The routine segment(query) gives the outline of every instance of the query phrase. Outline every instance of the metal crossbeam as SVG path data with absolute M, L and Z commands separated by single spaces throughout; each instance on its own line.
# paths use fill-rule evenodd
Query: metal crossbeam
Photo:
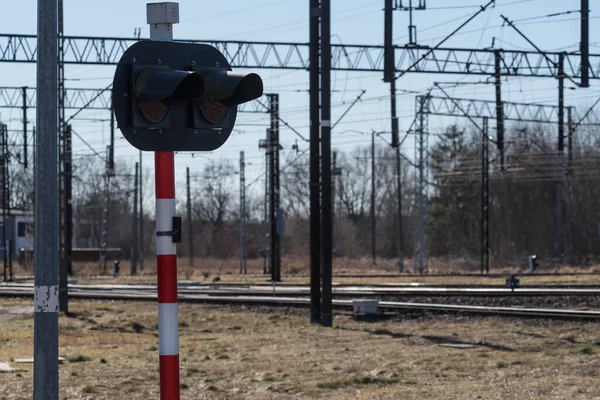
M 454 98 L 450 99 L 446 97 L 430 96 L 427 113 L 433 115 L 465 117 L 465 113 L 470 117 L 474 119 L 489 118 L 496 118 L 496 102 L 487 100 L 470 99 Z M 558 119 L 558 107 L 544 104 L 523 103 L 513 102 L 503 102 L 504 108 L 504 119 L 508 120 L 524 122 L 545 123 L 557 123 Z
M 500 52 L 501 76 L 554 77 L 558 75 L 558 62 L 560 53 L 554 52 L 539 53 L 534 51 L 440 48 L 433 51 L 421 62 L 416 65 L 410 72 L 449 74 L 495 75 L 495 51 Z M 197 40 L 180 40 L 181 42 L 210 44 L 220 50 L 235 68 L 259 68 L 307 70 L 309 65 L 309 43 L 222 41 Z M 65 64 L 115 65 L 128 47 L 139 40 L 135 38 L 64 36 Z M 332 70 L 353 71 L 372 71 L 383 72 L 384 56 L 384 47 L 367 45 L 338 45 L 332 45 Z M 35 62 L 37 53 L 36 35 L 0 34 L 0 62 Z M 401 73 L 428 51 L 429 47 L 409 46 L 395 46 L 396 72 Z M 580 54 L 574 53 L 565 53 L 565 73 L 575 79 L 580 77 Z M 589 55 L 590 79 L 600 79 L 600 55 Z
M 111 89 L 83 88 L 65 88 L 65 109 L 80 109 L 85 108 L 91 110 L 111 110 Z M 0 108 L 23 108 L 23 87 L 0 87 Z M 263 104 L 267 101 L 266 97 L 262 97 L 255 101 L 244 103 L 238 106 L 238 112 L 251 113 L 265 113 L 269 111 Z M 27 99 L 27 107 L 36 108 L 36 88 L 29 87 L 25 90 Z

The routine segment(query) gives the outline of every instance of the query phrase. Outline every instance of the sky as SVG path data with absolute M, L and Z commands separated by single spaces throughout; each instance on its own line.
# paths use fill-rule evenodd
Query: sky
M 174 26 L 174 38 L 181 39 L 299 42 L 308 43 L 308 0 L 202 0 L 198 1 L 180 1 L 180 23 Z M 481 14 L 445 43 L 443 47 L 485 48 L 491 46 L 494 39 L 495 48 L 533 50 L 531 46 L 510 27 L 503 24 L 501 14 L 513 21 L 541 49 L 549 51 L 579 51 L 579 0 L 496 0 L 496 6 Z M 341 120 L 332 133 L 333 149 L 342 152 L 370 144 L 370 131 L 390 131 L 389 85 L 382 82 L 382 73 L 333 71 L 332 76 L 332 120 L 336 122 L 361 91 L 366 90 L 362 100 Z M 101 1 L 65 0 L 65 36 L 133 37 L 135 28 L 141 28 L 141 37 L 149 37 L 145 9 L 146 0 L 105 0 Z M 264 138 L 269 122 L 267 114 L 239 113 L 234 133 L 223 147 L 211 153 L 190 155 L 183 153 L 176 156 L 177 182 L 185 182 L 185 168 L 190 167 L 194 185 L 201 181 L 203 167 L 212 160 L 228 159 L 238 168 L 240 151 L 245 151 L 247 163 L 247 182 L 253 182 L 249 192 L 257 194 L 262 192 L 261 178 L 264 171 L 264 152 L 258 148 L 258 141 Z M 332 43 L 382 45 L 383 41 L 383 0 L 332 0 Z M 281 118 L 305 137 L 309 137 L 308 96 L 308 71 L 258 70 L 265 84 L 265 93 L 279 93 Z M 433 46 L 476 12 L 488 0 L 428 0 L 426 10 L 415 11 L 413 16 L 419 44 Z M 557 104 L 557 81 L 550 78 L 511 78 L 503 79 L 503 100 Z M 36 0 L 7 1 L 0 16 L 0 33 L 36 34 Z M 109 111 L 84 111 L 73 123 L 73 129 L 97 152 L 104 153 L 109 138 Z M 114 66 L 67 65 L 66 70 L 66 87 L 103 88 L 112 82 Z M 397 83 L 399 90 L 425 92 L 435 82 L 476 82 L 485 78 L 480 76 L 405 74 Z M 35 86 L 35 64 L 0 63 L 0 86 Z M 566 83 L 566 105 L 576 107 L 582 115 L 599 95 L 597 80 L 592 82 L 591 88 L 575 90 L 570 82 Z M 494 100 L 494 86 L 474 84 L 445 89 L 451 96 Z M 293 131 L 281 126 L 282 166 L 297 156 L 292 147 L 297 141 L 301 153 L 309 144 L 299 139 Z M 399 93 L 398 110 L 401 131 L 407 129 L 414 118 L 415 100 L 413 93 Z M 126 165 L 132 170 L 139 153 L 117 132 L 115 156 L 118 165 Z M 394 16 L 394 44 L 401 45 L 408 41 L 408 11 L 395 11 Z M 592 21 L 599 16 L 591 0 L 590 31 L 591 53 L 600 53 L 600 27 Z M 21 110 L 0 109 L 0 119 L 12 129 L 20 129 Z M 80 139 L 73 138 L 74 158 L 97 157 Z M 445 117 L 430 117 L 430 132 L 438 132 L 457 119 Z M 412 159 L 415 143 L 410 136 L 402 145 L 402 152 Z M 144 153 L 144 170 L 147 176 L 152 175 L 153 153 Z M 460 123 L 466 126 L 468 122 L 461 118 Z M 35 123 L 30 111 L 30 120 Z

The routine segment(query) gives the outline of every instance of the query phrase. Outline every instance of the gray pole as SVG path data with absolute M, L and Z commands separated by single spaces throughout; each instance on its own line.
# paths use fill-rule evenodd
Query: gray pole
M 396 155 L 396 167 L 397 189 L 397 203 L 398 223 L 397 221 L 398 241 L 397 245 L 398 247 L 398 264 L 399 272 L 403 272 L 404 270 L 403 241 L 404 243 L 403 228 L 403 218 L 402 211 L 403 213 L 402 198 L 402 171 L 401 152 L 401 148 L 399 144 L 395 149 Z
M 144 235 L 143 224 L 144 220 L 143 205 L 143 183 L 142 176 L 143 178 L 142 157 L 142 153 L 140 150 L 139 155 L 139 234 L 140 242 L 139 253 L 139 257 L 140 271 L 144 271 Z
M 561 53 L 559 57 L 558 74 L 558 141 L 558 163 L 562 165 L 564 152 L 564 80 L 565 76 L 564 71 L 564 63 L 565 53 Z M 562 256 L 562 220 L 563 213 L 562 206 L 562 193 L 563 187 L 562 176 L 559 176 L 556 183 L 555 238 L 555 243 L 554 256 L 558 258 Z
M 385 45 L 384 52 L 385 56 L 384 77 L 384 82 L 390 82 L 391 118 L 391 126 L 392 132 L 391 143 L 391 147 L 396 150 L 397 199 L 397 226 L 398 236 L 397 240 L 398 264 L 399 272 L 403 272 L 404 267 L 403 246 L 403 231 L 402 208 L 402 193 L 401 170 L 401 154 L 400 150 L 398 122 L 396 106 L 396 80 L 394 75 L 395 63 L 395 57 L 393 45 L 393 4 L 392 0 L 385 0 L 384 25 L 384 37 Z
M 269 173 L 269 162 L 270 158 L 268 145 L 270 138 L 270 129 L 266 129 L 265 164 L 265 181 L 264 204 L 264 214 L 265 236 L 265 256 L 263 260 L 263 274 L 266 274 L 270 272 L 270 258 L 269 245 L 270 241 L 269 236 L 270 229 L 269 218 L 269 206 L 268 208 L 269 200 L 269 184 L 270 180 Z
M 245 235 L 246 213 L 246 195 L 245 191 L 246 187 L 245 178 L 245 168 L 244 151 L 240 151 L 240 219 L 240 274 L 242 273 L 247 274 L 246 251 Z
M 589 18 L 589 0 L 581 0 L 581 40 L 580 44 L 581 62 L 581 87 L 589 87 Z
M 568 150 L 567 148 L 568 154 L 568 166 L 570 169 L 573 159 L 573 119 L 572 115 L 573 107 L 571 106 L 567 108 L 567 129 L 568 143 L 567 141 Z
M 27 100 L 27 86 L 22 87 L 22 93 L 23 101 L 22 105 L 23 109 L 23 148 L 23 164 L 25 169 L 29 168 L 28 167 L 28 152 L 27 139 L 28 141 L 27 134 L 27 126 L 28 122 L 27 117 L 27 107 L 28 109 Z
M 4 273 L 4 282 L 8 282 L 7 271 L 8 266 L 7 253 L 7 232 L 6 228 L 7 214 L 7 196 L 8 192 L 7 187 L 7 156 L 6 145 L 8 133 L 6 125 L 0 125 L 1 142 L 0 149 L 1 147 L 0 161 L 2 180 L 2 220 L 3 218 L 2 229 L 3 269 Z
M 481 239 L 481 274 L 489 273 L 489 146 L 488 123 L 488 118 L 484 116 L 483 121 L 482 155 L 481 196 Z
M 497 140 L 497 148 L 500 155 L 500 169 L 504 170 L 505 157 L 504 152 L 504 111 L 502 99 L 501 82 L 501 56 L 500 51 L 495 51 L 495 84 L 496 106 Z
M 188 230 L 188 234 L 189 238 L 188 247 L 189 265 L 192 266 L 194 265 L 193 239 L 193 227 L 192 223 L 191 200 L 190 175 L 189 166 L 186 169 L 186 177 L 187 199 L 187 214 Z
M 371 235 L 372 257 L 373 264 L 376 264 L 376 228 L 375 205 L 375 193 L 376 189 L 375 180 L 375 133 L 373 130 L 372 134 L 371 155 L 371 208 L 370 212 L 371 216 Z
M 309 94 L 310 98 L 310 167 L 309 176 L 310 184 L 309 188 L 310 192 L 310 273 L 311 321 L 321 323 L 321 215 L 320 192 L 321 177 L 320 172 L 320 101 L 319 92 L 320 88 L 319 79 L 320 31 L 320 0 L 310 0 L 309 23 L 310 48 L 309 83 L 310 90 Z
M 322 223 L 321 239 L 322 263 L 322 326 L 332 327 L 332 238 L 333 234 L 332 199 L 331 142 L 331 42 L 331 0 L 322 0 L 321 5 L 322 10 L 321 19 L 321 133 L 321 157 L 322 191 L 321 207 Z
M 133 202 L 132 229 L 131 256 L 131 275 L 136 275 L 137 271 L 138 245 L 138 240 L 137 236 L 138 230 L 137 224 L 138 220 L 137 210 L 138 202 L 138 175 L 139 165 L 136 161 L 135 166 L 134 185 Z
M 58 115 L 57 95 L 58 85 L 57 57 L 58 53 L 57 42 L 58 28 L 57 22 L 58 5 L 56 0 L 38 0 L 37 8 L 38 12 L 37 83 L 37 99 L 36 118 L 38 130 L 36 152 L 36 172 L 35 235 L 34 266 L 35 270 L 34 287 L 34 366 L 33 400 L 58 400 L 58 259 L 59 255 L 58 218 L 58 147 L 57 139 Z

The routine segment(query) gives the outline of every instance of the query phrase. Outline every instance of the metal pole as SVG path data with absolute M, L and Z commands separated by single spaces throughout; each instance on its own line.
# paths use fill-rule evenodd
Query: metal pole
M 393 7 L 392 0 L 385 0 L 384 5 L 384 77 L 383 82 L 390 82 L 395 81 L 394 76 L 394 67 L 395 65 L 394 61 L 393 38 Z M 392 136 L 392 147 L 398 143 L 394 141 L 393 133 Z
M 36 171 L 35 182 L 36 192 L 35 213 L 35 223 L 34 278 L 34 365 L 33 400 L 58 400 L 58 262 L 59 258 L 58 215 L 58 146 L 57 142 L 58 112 L 57 96 L 58 84 L 57 58 L 58 54 L 57 43 L 58 28 L 57 23 L 58 5 L 56 0 L 38 0 L 37 5 L 38 14 L 37 51 L 37 97 L 36 118 L 38 130 L 36 152 Z
M 502 57 L 499 51 L 495 51 L 495 84 L 496 106 L 497 139 L 497 148 L 500 154 L 500 169 L 504 170 L 505 157 L 504 152 L 504 111 L 501 93 L 501 63 Z
M 418 116 L 417 134 L 415 150 L 415 159 L 419 169 L 415 175 L 418 192 L 416 198 L 418 210 L 418 222 L 415 228 L 414 255 L 414 270 L 422 274 L 428 267 L 428 230 L 429 214 L 428 216 L 427 176 L 428 160 L 427 156 L 428 150 L 428 130 L 427 125 L 428 121 L 427 117 L 429 96 L 417 96 L 416 100 L 417 106 L 416 112 Z
M 571 167 L 573 159 L 573 124 L 572 114 L 573 108 L 573 107 L 571 106 L 567 108 L 567 115 L 568 145 L 567 143 L 568 149 L 568 164 L 569 168 Z
M 580 45 L 581 59 L 581 87 L 589 87 L 589 0 L 581 0 L 581 41 Z
M 245 183 L 245 170 L 244 151 L 240 151 L 240 274 L 242 273 L 247 274 L 245 233 L 246 216 L 246 212 L 245 208 L 246 204 Z
M 108 247 L 107 243 L 108 239 L 108 219 L 110 200 L 110 176 L 107 162 L 105 166 L 104 187 L 104 193 L 105 197 L 104 201 L 104 207 L 102 213 L 102 219 L 101 242 L 100 261 L 102 265 L 102 273 L 106 273 L 107 267 L 107 251 Z M 110 153 L 110 146 L 107 146 L 106 154 L 107 160 Z
M 269 162 L 270 177 L 269 188 L 269 222 L 270 226 L 269 235 L 269 254 L 270 266 L 271 280 L 276 282 L 276 248 L 277 222 L 276 217 L 275 194 L 274 185 L 275 187 L 275 178 L 276 172 L 274 168 L 275 160 L 274 154 L 275 152 L 274 145 L 275 140 L 273 127 L 270 130 L 270 137 L 268 142 L 269 154 L 270 155 Z
M 397 189 L 397 204 L 398 222 L 397 220 L 398 242 L 397 246 L 398 248 L 398 264 L 399 272 L 404 272 L 403 241 L 403 217 L 402 213 L 403 209 L 402 202 L 402 181 L 401 158 L 401 151 L 400 146 L 395 148 L 396 152 L 396 167 Z
M 402 193 L 401 170 L 401 155 L 399 139 L 399 135 L 398 120 L 396 112 L 396 80 L 392 79 L 390 83 L 391 105 L 391 118 L 392 140 L 392 146 L 396 151 L 396 163 L 397 185 L 397 223 L 398 241 L 397 245 L 398 261 L 398 267 L 400 272 L 402 272 L 404 268 L 403 251 L 403 231 L 402 208 Z
M 131 275 L 137 275 L 138 245 L 138 236 L 137 238 L 138 229 L 137 225 L 138 219 L 137 211 L 138 201 L 138 178 L 139 164 L 137 161 L 135 164 L 134 186 L 133 201 L 132 224 L 132 230 L 131 253 Z
M 64 52 L 64 0 L 58 0 L 58 103 L 59 155 L 59 311 L 66 312 L 65 306 L 67 302 L 61 299 L 67 294 L 67 279 L 65 278 L 68 274 L 67 269 L 66 240 L 66 227 L 67 223 L 66 214 L 66 178 L 65 165 L 66 161 L 65 148 L 65 138 L 66 134 L 65 117 L 65 75 Z
M 157 282 L 158 300 L 160 375 L 160 384 L 161 400 L 180 400 L 179 375 L 177 279 L 177 265 L 176 246 L 171 237 L 163 233 L 173 232 L 173 218 L 175 214 L 175 181 L 174 152 L 155 152 L 156 224 Z M 150 24 L 150 40 L 173 41 L 173 27 L 171 23 Z M 147 13 L 149 13 L 152 7 L 166 7 L 170 3 L 147 3 Z M 176 8 L 177 20 L 179 16 L 178 3 Z
M 111 107 L 110 113 L 111 113 L 110 126 L 110 143 L 109 147 L 108 168 L 108 173 L 113 177 L 115 173 L 114 166 L 114 146 L 115 120 L 114 109 L 113 111 Z M 112 108 L 112 100 L 111 102 L 111 106 Z
M 6 212 L 9 218 L 11 217 L 11 205 L 10 174 L 10 155 L 8 147 L 8 128 L 9 127 L 5 126 L 5 139 L 4 143 L 5 147 L 4 155 L 5 161 L 5 171 L 6 201 L 5 200 L 6 207 Z M 8 281 L 13 281 L 12 262 L 12 239 L 11 239 L 13 235 L 9 233 L 8 244 L 6 248 L 8 252 L 8 269 L 9 267 Z M 15 220 L 13 217 L 12 222 L 12 230 L 14 233 L 15 225 Z
M 483 121 L 482 156 L 482 171 L 481 204 L 481 274 L 489 273 L 489 174 L 489 160 L 488 151 L 489 147 L 488 130 L 488 118 L 484 116 Z
M 269 168 L 270 152 L 268 144 L 270 139 L 270 129 L 266 129 L 266 134 L 265 159 L 265 181 L 264 204 L 264 215 L 265 241 L 265 256 L 263 260 L 263 274 L 270 273 L 270 249 L 269 251 L 270 243 L 270 236 L 269 203 L 269 190 L 270 176 Z
M 274 165 L 273 169 L 274 181 L 274 200 L 276 228 L 276 234 L 274 238 L 275 248 L 275 257 L 273 266 L 275 273 L 275 281 L 281 281 L 281 237 L 282 233 L 280 229 L 282 226 L 282 221 L 279 220 L 283 215 L 280 206 L 280 159 L 279 122 L 279 94 L 272 94 L 273 102 L 273 112 L 271 116 L 274 133 L 274 144 L 273 155 Z
M 376 228 L 375 205 L 375 189 L 376 191 L 375 182 L 375 133 L 373 130 L 372 135 L 371 152 L 371 207 L 370 211 L 371 223 L 371 239 L 372 257 L 372 261 L 375 266 L 376 262 Z
M 1 159 L 0 159 L 2 171 L 2 238 L 3 260 L 4 282 L 8 282 L 7 270 L 8 266 L 7 253 L 7 232 L 6 228 L 7 222 L 7 197 L 8 193 L 7 186 L 7 175 L 6 171 L 7 167 L 7 154 L 6 150 L 7 134 L 7 125 L 0 125 L 1 143 L 0 142 Z
M 193 239 L 193 231 L 191 199 L 190 174 L 189 167 L 186 167 L 186 178 L 187 200 L 186 205 L 187 211 L 188 233 L 189 238 L 188 239 L 188 249 L 189 265 L 192 266 L 194 265 Z
M 72 233 L 72 214 L 71 199 L 72 195 L 71 178 L 71 125 L 66 125 L 63 136 L 63 150 L 62 154 L 63 158 L 63 180 L 64 184 L 63 201 L 64 218 L 63 241 L 63 262 L 60 267 L 59 272 L 59 311 L 68 313 L 68 276 L 72 271 L 71 255 L 72 251 L 71 245 Z
M 278 112 L 279 108 L 277 94 L 268 94 L 270 105 L 270 113 L 271 121 L 270 136 L 267 145 L 270 154 L 269 163 L 270 178 L 269 189 L 269 211 L 270 231 L 269 235 L 270 243 L 269 247 L 271 272 L 272 281 L 276 282 L 280 281 L 280 237 L 278 229 L 279 193 L 279 167 L 278 163 L 279 153 Z
M 65 183 L 65 196 L 66 200 L 65 205 L 65 218 L 66 222 L 65 229 L 65 257 L 67 274 L 72 276 L 74 275 L 72 265 L 72 249 L 73 227 L 72 195 L 72 130 L 70 125 L 67 125 L 64 138 L 65 144 L 64 161 Z M 68 296 L 68 290 L 67 288 L 66 296 Z
M 332 250 L 335 248 L 336 226 L 336 184 L 337 176 L 341 175 L 340 169 L 337 166 L 337 151 L 332 151 L 332 181 L 331 188 L 332 196 L 331 194 L 332 200 Z
M 139 164 L 140 168 L 139 173 L 140 180 L 139 189 L 139 234 L 140 240 L 139 257 L 140 271 L 144 271 L 144 230 L 143 225 L 144 221 L 143 202 L 143 170 L 142 157 L 142 153 L 140 150 L 139 155 Z
M 27 111 L 28 107 L 27 102 L 27 87 L 22 87 L 22 95 L 23 101 L 22 103 L 23 113 L 23 164 L 25 169 L 29 168 L 28 167 L 28 147 L 27 140 L 28 142 L 27 133 L 27 124 L 28 126 Z
M 559 57 L 558 76 L 558 120 L 558 164 L 562 163 L 562 158 L 564 151 L 564 80 L 565 76 L 564 71 L 564 59 L 565 53 L 561 53 Z M 555 243 L 554 256 L 559 258 L 562 254 L 562 178 L 560 175 L 557 180 L 556 189 L 556 204 L 555 227 Z
M 322 283 L 322 326 L 332 327 L 332 257 L 333 253 L 332 242 L 332 227 L 333 223 L 332 212 L 332 193 L 331 152 L 331 55 L 331 0 L 322 0 L 321 37 L 322 41 L 321 60 L 321 112 L 322 166 Z
M 385 54 L 384 82 L 390 82 L 391 127 L 392 133 L 391 143 L 392 148 L 396 149 L 397 198 L 397 236 L 398 234 L 397 242 L 398 266 L 399 272 L 403 272 L 404 267 L 403 252 L 403 230 L 402 207 L 401 159 L 396 101 L 396 79 L 394 79 L 395 61 L 395 55 L 393 45 L 393 5 L 392 0 L 385 0 L 385 14 L 384 21 L 385 27 L 384 36 L 385 46 L 384 50 Z
M 310 36 L 310 63 L 309 67 L 310 105 L 310 229 L 310 281 L 311 303 L 311 323 L 321 323 L 321 245 L 320 228 L 321 223 L 320 212 L 320 121 L 319 77 L 320 13 L 320 0 L 310 0 L 310 22 L 309 26 Z

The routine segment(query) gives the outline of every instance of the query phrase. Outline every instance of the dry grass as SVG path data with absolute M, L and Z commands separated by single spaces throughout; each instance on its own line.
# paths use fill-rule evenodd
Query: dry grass
M 412 274 L 412 260 L 405 260 L 406 275 L 398 277 L 372 277 L 350 278 L 341 275 L 381 275 L 397 273 L 396 260 L 379 260 L 377 265 L 373 266 L 370 258 L 357 259 L 335 258 L 333 266 L 334 282 L 355 284 L 362 283 L 420 282 L 435 284 L 491 284 L 504 285 L 504 278 L 469 277 L 463 276 L 441 277 Z M 247 275 L 239 274 L 239 259 L 196 259 L 194 266 L 190 266 L 187 258 L 179 258 L 178 263 L 179 280 L 193 280 L 206 283 L 229 282 L 265 282 L 270 280 L 270 275 L 263 275 L 263 259 L 248 259 Z M 528 269 L 523 266 L 493 266 L 489 272 L 496 274 L 519 274 L 522 284 L 545 283 L 567 283 L 600 284 L 600 264 L 584 268 L 557 265 L 543 266 L 539 272 L 565 274 L 561 276 L 540 276 L 530 275 Z M 145 260 L 144 271 L 138 271 L 137 276 L 130 276 L 130 261 L 122 261 L 120 265 L 121 276 L 115 280 L 112 276 L 112 265 L 109 262 L 106 274 L 97 263 L 75 263 L 74 270 L 79 283 L 154 283 L 156 279 L 156 263 L 154 259 Z M 478 270 L 472 268 L 472 261 L 461 259 L 448 260 L 434 259 L 429 271 L 432 274 L 479 274 Z M 287 282 L 308 283 L 309 267 L 308 260 L 284 258 L 282 262 L 282 281 Z M 32 276 L 32 270 L 15 265 L 15 275 L 20 276 Z M 586 273 L 589 275 L 568 275 L 574 273 Z
M 598 399 L 600 386 L 598 382 L 600 333 L 598 324 L 515 320 L 511 319 L 443 317 L 397 318 L 372 322 L 356 321 L 348 314 L 336 315 L 333 330 L 311 325 L 305 312 L 268 312 L 260 310 L 183 304 L 180 308 L 181 391 L 183 399 L 533 399 Z M 68 361 L 60 367 L 60 399 L 125 399 L 132 400 L 158 398 L 156 305 L 147 303 L 129 303 L 71 302 L 74 318 L 60 317 L 60 352 Z M 0 361 L 29 356 L 32 352 L 32 315 L 17 314 L 0 325 Z M 24 365 L 21 372 L 0 375 L 0 399 L 11 400 L 32 398 L 32 365 Z M 4 312 L 11 308 L 22 310 L 24 302 L 2 301 Z M 439 346 L 446 343 L 473 344 L 472 348 L 461 349 Z

